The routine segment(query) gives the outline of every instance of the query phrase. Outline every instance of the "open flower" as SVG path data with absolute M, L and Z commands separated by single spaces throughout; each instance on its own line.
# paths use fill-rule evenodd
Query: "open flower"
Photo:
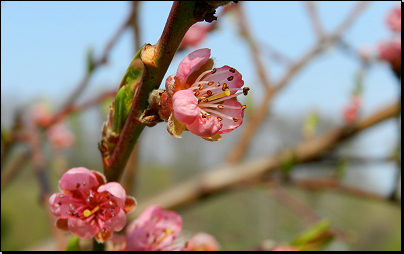
M 225 134 L 230 132 L 240 126 L 243 122 L 244 110 L 247 107 L 237 101 L 236 97 L 241 94 L 247 95 L 249 88 L 242 88 L 244 82 L 241 75 L 236 69 L 226 66 L 211 69 L 213 65 L 213 61 L 210 57 L 210 49 L 205 48 L 194 51 L 184 58 L 179 65 L 176 74 L 168 77 L 166 81 L 166 88 L 169 99 L 165 108 L 170 108 L 171 113 L 168 119 L 167 128 L 170 134 L 179 138 L 183 130 L 187 129 L 194 134 L 203 138 L 210 140 L 221 140 L 220 134 Z
M 154 205 L 148 207 L 137 219 L 129 224 L 126 230 L 127 240 L 127 251 L 144 251 L 183 250 L 185 243 L 176 243 L 178 234 L 182 229 L 182 219 L 179 214 L 173 211 L 163 210 L 162 205 Z
M 62 192 L 53 194 L 49 200 L 51 212 L 59 218 L 56 223 L 57 227 L 63 230 L 72 232 L 72 234 L 81 238 L 90 238 L 95 237 L 98 242 L 103 242 L 111 237 L 112 232 L 122 230 L 126 223 L 126 214 L 134 209 L 136 205 L 136 200 L 132 197 L 127 197 L 124 189 L 118 182 L 111 182 L 107 183 L 104 175 L 95 171 L 91 171 L 83 167 L 77 167 L 69 170 L 63 175 L 60 181 L 59 186 Z

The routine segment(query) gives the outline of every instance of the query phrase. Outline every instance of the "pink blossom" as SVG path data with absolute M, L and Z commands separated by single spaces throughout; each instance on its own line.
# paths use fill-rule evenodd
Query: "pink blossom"
M 399 32 L 401 31 L 401 5 L 397 4 L 388 14 L 386 20 L 387 25 L 389 26 L 391 30 Z
M 220 247 L 217 241 L 212 235 L 205 233 L 198 233 L 193 236 L 193 237 L 189 239 L 184 250 L 185 251 L 216 251 L 220 250 Z
M 35 124 L 40 126 L 45 127 L 51 122 L 51 118 L 52 118 L 51 114 L 48 109 L 45 105 L 41 103 L 36 103 L 38 104 L 33 105 L 31 109 L 30 110 L 31 117 Z
M 127 240 L 127 251 L 146 251 L 169 250 L 180 250 L 184 248 L 184 244 L 178 243 L 180 244 L 175 243 L 178 237 L 178 233 L 182 230 L 182 218 L 175 211 L 163 210 L 162 205 L 154 205 L 148 207 L 137 219 L 129 224 L 126 230 Z
M 176 74 L 168 77 L 166 81 L 166 87 L 167 93 L 170 98 L 166 107 L 172 110 L 168 120 L 167 128 L 170 134 L 174 136 L 179 137 L 185 128 L 194 134 L 203 138 L 208 138 L 212 140 L 220 140 L 220 134 L 225 134 L 230 132 L 238 127 L 242 124 L 243 120 L 245 105 L 244 106 L 236 100 L 236 97 L 241 94 L 247 95 L 249 88 L 242 88 L 244 82 L 241 75 L 237 70 L 226 65 L 220 68 L 215 68 L 211 69 L 213 65 L 213 61 L 210 57 L 210 49 L 205 48 L 194 51 L 184 58 L 179 65 Z
M 191 26 L 191 27 L 187 32 L 184 37 L 179 47 L 179 50 L 187 47 L 192 46 L 194 47 L 198 45 L 206 36 L 209 31 L 209 26 L 208 26 L 203 23 L 198 23 Z
M 379 59 L 382 60 L 389 62 L 391 64 L 392 68 L 396 73 L 401 72 L 401 37 L 396 36 L 398 37 L 394 37 L 391 41 L 386 41 L 380 42 L 378 43 L 378 47 Z
M 63 230 L 72 232 L 72 234 L 81 238 L 90 238 L 95 237 L 97 241 L 102 242 L 110 238 L 112 232 L 118 231 L 122 230 L 126 223 L 126 214 L 134 209 L 136 205 L 136 200 L 132 197 L 126 196 L 126 192 L 120 184 L 116 182 L 111 182 L 107 183 L 104 175 L 95 171 L 91 171 L 83 167 L 77 167 L 69 170 L 63 175 L 59 183 L 59 186 L 62 192 L 53 194 L 49 200 L 52 213 L 59 218 L 56 223 L 57 227 Z
M 75 141 L 75 135 L 68 129 L 64 123 L 59 123 L 52 126 L 47 130 L 47 134 L 48 138 L 51 143 L 55 148 L 62 149 L 67 148 L 73 145 Z
M 359 111 L 361 104 L 361 98 L 358 96 L 354 96 L 354 97 L 350 105 L 345 109 L 344 114 L 345 121 L 347 124 L 351 124 L 355 122 L 358 119 L 359 115 Z

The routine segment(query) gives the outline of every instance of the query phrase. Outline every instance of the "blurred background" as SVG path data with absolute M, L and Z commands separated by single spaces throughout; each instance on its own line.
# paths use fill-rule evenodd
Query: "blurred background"
M 1 131 L 11 129 L 16 111 L 28 111 L 36 102 L 45 102 L 52 112 L 57 112 L 87 72 L 87 55 L 101 56 L 106 44 L 128 16 L 132 7 L 131 2 L 1 2 Z M 388 200 L 395 191 L 401 199 L 401 179 L 400 166 L 391 158 L 402 140 L 398 135 L 402 123 L 400 118 L 387 120 L 339 144 L 331 153 L 331 159 L 296 165 L 291 168 L 286 178 L 296 180 L 322 178 L 338 174 L 341 182 L 381 197 L 376 200 L 328 190 L 311 190 L 281 181 L 283 189 L 322 218 L 328 218 L 335 226 L 348 232 L 349 238 L 343 241 L 338 238 L 321 248 L 325 250 L 401 250 L 401 200 Z M 296 146 L 304 139 L 303 126 L 309 115 L 314 115 L 319 120 L 314 136 L 345 123 L 344 113 L 358 87 L 357 75 L 364 67 L 356 51 L 363 45 L 374 45 L 379 41 L 392 35 L 385 22 L 388 13 L 397 2 L 371 2 L 344 33 L 341 41 L 328 47 L 308 64 L 276 94 L 268 108 L 268 116 L 253 137 L 244 159 L 252 160 L 275 154 L 284 148 Z M 208 142 L 188 132 L 179 140 L 167 134 L 165 122 L 145 129 L 139 140 L 139 153 L 136 161 L 137 173 L 131 182 L 133 189 L 129 192 L 140 202 L 202 172 L 214 169 L 222 164 L 242 134 L 249 117 L 264 98 L 265 91 L 245 39 L 240 34 L 239 16 L 232 9 L 221 16 L 221 6 L 218 11 L 217 28 L 213 30 L 195 47 L 188 47 L 176 54 L 165 76 L 175 73 L 179 63 L 186 55 L 198 48 L 210 48 L 217 68 L 229 64 L 242 74 L 245 85 L 251 88 L 249 95 L 239 99 L 248 106 L 244 123 L 240 128 L 224 136 L 221 142 Z M 178 209 L 184 221 L 184 231 L 191 233 L 203 231 L 216 237 L 223 249 L 250 249 L 269 239 L 278 243 L 289 243 L 292 238 L 309 227 L 307 221 L 282 203 L 265 183 L 250 184 L 246 183 Z M 310 49 L 317 40 L 307 9 L 307 2 L 251 2 L 238 2 L 244 7 L 245 18 L 265 66 L 265 73 L 273 80 L 278 80 L 290 64 Z M 51 239 L 52 234 L 47 217 L 39 198 L 39 187 L 34 175 L 32 163 L 26 163 L 18 174 L 1 190 L 1 250 L 20 250 L 38 248 Z M 70 168 L 81 166 L 102 172 L 102 163 L 97 144 L 101 139 L 101 127 L 106 118 L 112 98 L 79 113 L 70 115 L 66 121 L 68 128 L 75 134 L 75 144 L 69 148 L 58 151 L 46 142 L 43 150 L 53 193 L 58 190 L 57 184 L 61 174 Z M 95 70 L 84 91 L 76 101 L 80 104 L 107 91 L 116 91 L 123 76 L 136 51 L 133 29 L 126 29 L 108 55 L 108 62 Z M 360 117 L 366 117 L 380 109 L 397 101 L 401 93 L 400 83 L 388 63 L 379 61 L 368 65 L 361 81 L 361 98 Z M 173 2 L 138 2 L 139 44 L 158 42 Z M 315 2 L 324 31 L 333 31 L 349 14 L 357 2 Z M 10 155 L 9 162 L 25 149 L 24 144 L 16 146 Z

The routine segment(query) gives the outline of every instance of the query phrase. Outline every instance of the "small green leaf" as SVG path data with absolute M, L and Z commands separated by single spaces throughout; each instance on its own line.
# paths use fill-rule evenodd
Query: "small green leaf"
M 88 73 L 91 73 L 94 69 L 95 66 L 94 61 L 94 52 L 93 48 L 90 48 L 87 52 L 87 69 Z
M 81 249 L 79 245 L 79 242 L 80 238 L 76 236 L 73 236 L 68 243 L 66 250 L 67 251 L 81 251 Z

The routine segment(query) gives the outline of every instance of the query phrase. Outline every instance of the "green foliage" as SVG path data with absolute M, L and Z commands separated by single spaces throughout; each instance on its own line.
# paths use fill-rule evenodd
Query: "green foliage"
M 69 241 L 67 245 L 66 251 L 81 251 L 81 249 L 79 245 L 79 242 L 80 238 L 76 236 L 73 236 Z

